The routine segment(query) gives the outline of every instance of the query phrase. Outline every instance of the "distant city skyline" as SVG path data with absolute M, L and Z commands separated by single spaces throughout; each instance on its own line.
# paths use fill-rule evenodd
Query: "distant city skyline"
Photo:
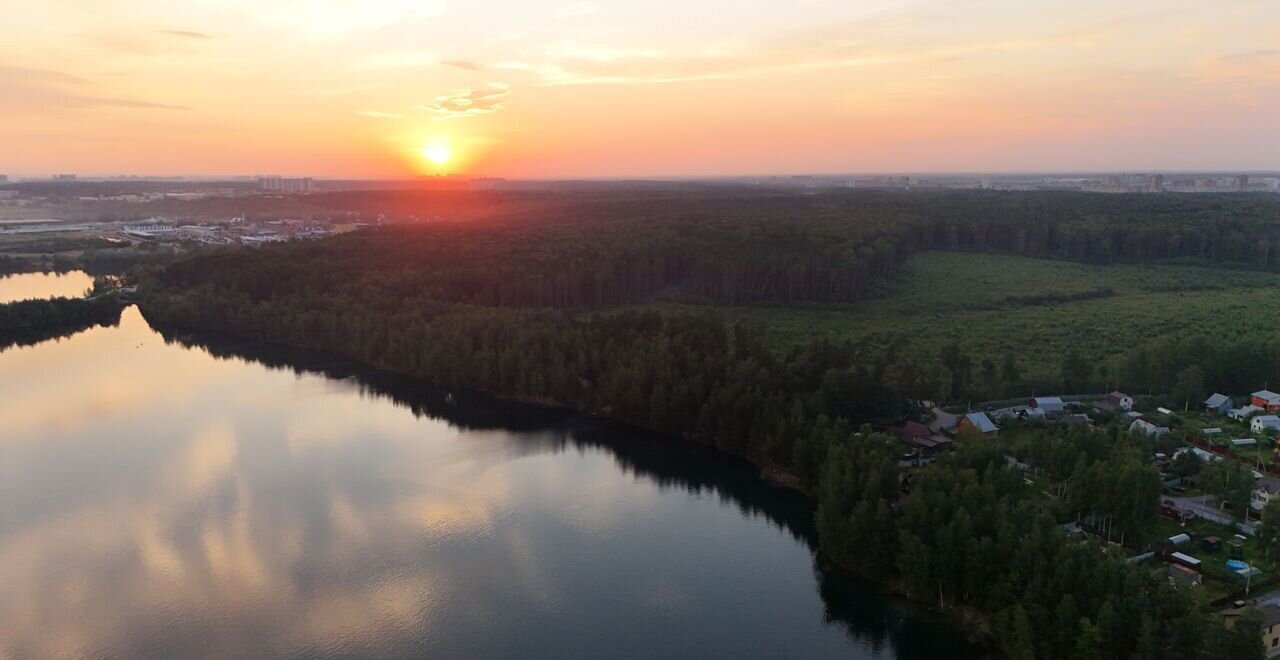
M 1254 173 L 1280 169 L 1280 136 L 1275 119 L 1280 91 L 1280 4 L 1266 1 L 1156 0 L 1051 2 L 911 0 L 737 2 L 701 0 L 641 5 L 620 0 L 464 3 L 399 0 L 284 0 L 266 5 L 245 0 L 129 0 L 109 7 L 72 0 L 45 0 L 6 7 L 0 44 L 0 172 L 14 178 L 51 175 L 244 176 L 377 179 L 448 173 L 525 179 L 706 177 L 808 174 Z

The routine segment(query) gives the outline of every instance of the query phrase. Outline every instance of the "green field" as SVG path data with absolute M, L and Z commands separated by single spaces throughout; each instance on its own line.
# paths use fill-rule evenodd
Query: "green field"
M 1185 265 L 1123 265 L 1099 266 L 1062 261 L 966 253 L 928 252 L 917 255 L 877 299 L 850 304 L 760 305 L 716 308 L 732 318 L 759 323 L 778 345 L 786 346 L 815 337 L 845 338 L 879 348 L 896 338 L 905 338 L 908 353 L 932 361 L 944 345 L 955 341 L 979 363 L 984 359 L 997 361 L 1012 352 L 1028 381 L 1057 380 L 1065 351 L 1074 348 L 1093 364 L 1110 365 L 1131 347 L 1164 336 L 1185 336 L 1198 333 L 1224 338 L 1264 333 L 1277 324 L 1267 312 L 1280 308 L 1280 274 Z M 691 310 L 698 306 L 662 303 L 664 310 Z

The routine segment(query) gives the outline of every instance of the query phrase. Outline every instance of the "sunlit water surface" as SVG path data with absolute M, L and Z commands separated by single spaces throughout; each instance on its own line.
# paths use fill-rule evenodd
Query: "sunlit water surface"
M 31 299 L 65 297 L 76 298 L 81 297 L 93 286 L 93 278 L 81 270 L 64 273 L 24 273 L 6 276 L 0 274 L 0 304 Z
M 950 628 L 859 583 L 816 571 L 810 541 L 811 509 L 804 499 L 761 482 L 747 465 L 719 454 L 562 413 L 456 397 L 389 377 L 294 371 L 166 341 L 131 307 L 116 326 L 0 353 L 0 658 L 879 658 L 908 660 L 977 657 Z

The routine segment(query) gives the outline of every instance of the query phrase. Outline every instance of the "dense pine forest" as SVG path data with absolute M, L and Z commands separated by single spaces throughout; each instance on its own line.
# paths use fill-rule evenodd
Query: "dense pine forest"
M 1268 197 L 965 192 L 911 193 L 835 191 L 811 195 L 709 192 L 698 195 L 595 195 L 579 201 L 546 197 L 508 216 L 373 229 L 320 242 L 202 253 L 139 273 L 143 312 L 160 328 L 212 331 L 319 350 L 442 385 L 573 407 L 715 446 L 782 474 L 818 499 L 819 542 L 824 556 L 845 567 L 889 580 L 914 597 L 971 613 L 1012 658 L 1261 658 L 1257 635 L 1223 630 L 1198 601 L 1149 570 L 1110 558 L 1094 543 L 1067 540 L 1057 524 L 1074 513 L 1107 513 L 1138 534 L 1146 529 L 1159 501 L 1158 474 L 1144 460 L 1151 448 L 1140 441 L 1079 431 L 1045 440 L 1058 450 L 1054 463 L 1080 470 L 1102 496 L 1049 505 L 1032 497 L 1001 451 L 964 441 L 959 452 L 905 478 L 890 440 L 873 429 L 916 416 L 914 381 L 903 375 L 903 342 L 890 342 L 874 354 L 851 342 L 816 339 L 779 344 L 755 324 L 726 320 L 725 306 L 753 303 L 848 302 L 892 294 L 891 279 L 913 254 L 926 249 L 970 250 L 1106 263 L 1178 260 L 1261 271 L 1280 268 L 1271 246 L 1280 243 L 1280 203 Z M 957 349 L 938 355 L 952 378 L 977 368 Z M 701 302 L 677 312 L 628 306 L 656 299 Z M 1191 367 L 1180 357 L 1165 368 L 1175 381 Z M 1209 346 L 1200 352 L 1235 359 L 1231 346 Z M 431 216 L 430 196 L 422 196 L 420 215 Z

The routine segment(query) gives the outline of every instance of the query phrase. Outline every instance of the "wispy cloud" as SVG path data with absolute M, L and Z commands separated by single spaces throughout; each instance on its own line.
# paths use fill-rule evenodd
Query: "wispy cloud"
M 203 40 L 211 40 L 215 38 L 211 35 L 200 32 L 185 30 L 179 30 L 165 29 L 156 31 L 161 34 L 176 37 Z
M 600 13 L 601 8 L 597 3 L 586 1 L 581 1 L 563 7 L 556 12 L 556 16 L 561 19 L 565 19 L 592 15 Z
M 401 50 L 375 53 L 359 59 L 350 66 L 351 70 L 365 71 L 389 70 L 433 66 L 439 63 L 439 57 L 434 53 L 421 50 Z
M 440 61 L 440 64 L 460 69 L 474 71 L 479 71 L 484 69 L 484 66 L 476 62 L 465 60 L 458 60 L 444 60 Z
M 366 117 L 378 119 L 397 119 L 403 116 L 397 113 L 372 110 L 363 110 L 356 113 L 357 114 Z
M 510 89 L 505 83 L 491 83 L 481 88 L 455 91 L 449 94 L 436 97 L 432 102 L 417 106 L 417 108 L 435 113 L 437 120 L 460 118 L 493 113 L 507 106 Z
M 56 71 L 0 66 L 0 110 L 11 112 L 27 112 L 44 113 L 62 110 L 78 110 L 102 108 L 120 108 L 186 110 L 191 109 L 183 106 L 96 93 L 90 80 Z
M 1258 50 L 1216 56 L 1202 61 L 1196 69 L 1195 76 L 1201 82 L 1240 82 L 1256 84 L 1280 83 L 1280 49 L 1262 49 Z

